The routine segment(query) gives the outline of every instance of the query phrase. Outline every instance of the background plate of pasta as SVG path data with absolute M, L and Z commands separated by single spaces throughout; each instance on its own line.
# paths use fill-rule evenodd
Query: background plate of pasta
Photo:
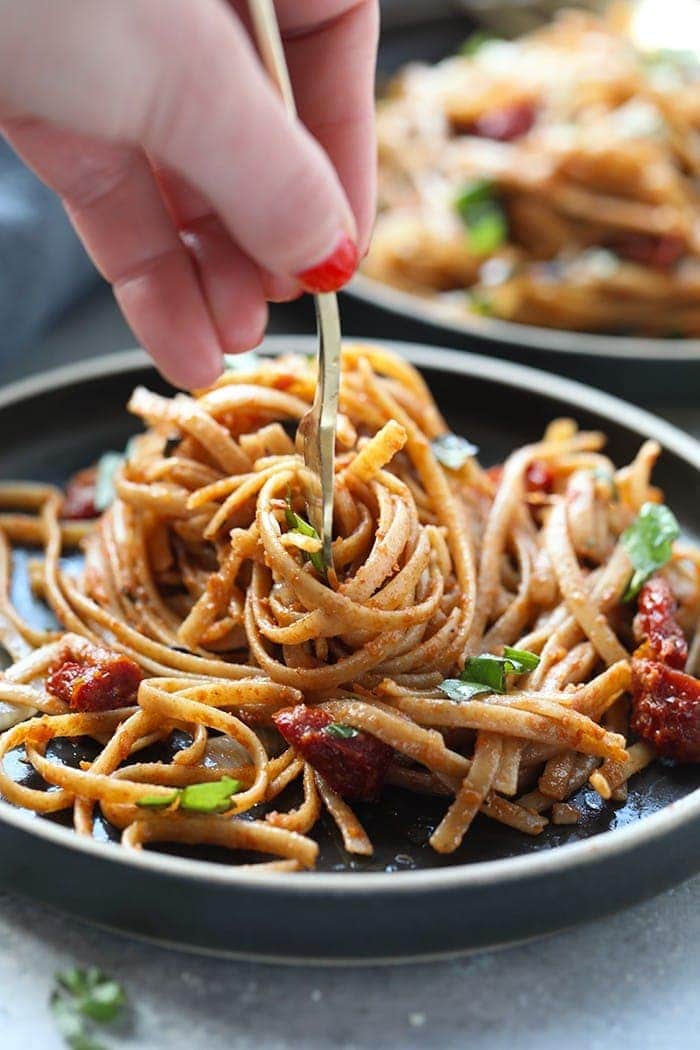
M 572 9 L 516 40 L 477 31 L 461 42 L 459 21 L 443 20 L 387 36 L 385 62 L 390 77 L 378 102 L 379 214 L 371 250 L 351 291 L 382 308 L 456 332 L 535 349 L 682 361 L 700 359 L 700 241 L 698 181 L 700 170 L 700 57 L 693 51 L 637 44 L 629 27 L 631 6 L 613 5 L 606 16 Z
M 697 498 L 700 448 L 674 428 L 602 394 L 526 368 L 427 347 L 349 344 L 344 351 L 337 450 L 333 564 L 325 564 L 302 500 L 303 465 L 295 443 L 296 426 L 312 399 L 315 381 L 311 340 L 279 338 L 263 354 L 233 358 L 215 386 L 189 395 L 167 391 L 136 351 L 28 381 L 3 393 L 0 504 L 0 640 L 7 656 L 0 680 L 0 879 L 98 921 L 198 946 L 262 956 L 364 958 L 426 955 L 522 937 L 629 903 L 687 874 L 700 863 L 700 642 L 700 555 Z

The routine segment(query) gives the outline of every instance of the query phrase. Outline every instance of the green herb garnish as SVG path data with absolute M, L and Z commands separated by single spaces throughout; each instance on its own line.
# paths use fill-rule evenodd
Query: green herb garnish
M 452 470 L 458 470 L 472 457 L 478 454 L 479 448 L 461 436 L 449 432 L 436 438 L 431 443 L 432 451 L 440 463 Z
M 141 796 L 135 803 L 139 806 L 149 808 L 160 808 L 173 804 L 177 801 L 181 809 L 197 812 L 208 813 L 219 813 L 224 812 L 230 808 L 231 797 L 240 790 L 241 785 L 239 781 L 224 775 L 220 780 L 189 785 L 183 788 L 176 788 L 167 796 L 155 794 Z
M 631 561 L 634 571 L 622 600 L 626 603 L 636 597 L 645 581 L 655 572 L 663 567 L 671 559 L 673 542 L 680 536 L 680 527 L 676 518 L 669 508 L 663 504 L 647 502 L 642 507 L 636 520 L 622 535 L 622 543 Z
M 207 782 L 190 785 L 182 789 L 180 793 L 180 809 L 206 813 L 217 813 L 224 812 L 230 808 L 231 797 L 240 790 L 241 785 L 239 781 L 224 775 L 219 781 Z
M 491 691 L 505 692 L 506 676 L 506 663 L 504 659 L 490 654 L 483 654 L 468 659 L 461 677 L 465 681 L 478 683 L 488 687 Z
M 527 650 L 521 650 L 508 646 L 504 646 L 503 651 L 503 656 L 507 664 L 509 664 L 508 673 L 522 674 L 536 669 L 540 662 L 540 655 Z
M 492 298 L 477 290 L 473 290 L 467 294 L 467 305 L 470 311 L 480 316 L 493 316 L 494 312 L 494 304 Z
M 65 1042 L 73 1050 L 101 1050 L 102 1045 L 92 1038 L 90 1021 L 101 1025 L 115 1020 L 126 1004 L 126 997 L 121 984 L 105 975 L 97 968 L 82 969 L 71 968 L 56 975 L 56 982 L 50 998 L 50 1006 L 59 1031 Z
M 250 351 L 239 354 L 224 354 L 223 357 L 225 370 L 235 372 L 245 372 L 257 370 L 262 365 L 262 358 L 254 351 Z
M 287 507 L 285 511 L 285 516 L 289 531 L 295 531 L 309 537 L 314 538 L 320 541 L 320 536 L 314 527 L 299 515 L 294 512 L 291 506 L 291 498 L 288 494 L 287 501 Z M 320 575 L 325 575 L 326 569 L 322 550 L 311 553 L 302 552 L 306 559 L 310 561 L 313 566 Z
M 461 679 L 446 679 L 439 685 L 439 689 L 452 700 L 456 702 L 462 702 L 471 700 L 476 695 L 482 693 L 487 693 L 492 691 L 488 685 L 465 681 Z
M 471 251 L 479 255 L 489 255 L 498 249 L 506 240 L 508 233 L 507 222 L 503 211 L 498 205 L 495 204 L 479 208 L 479 214 L 474 216 L 468 225 L 468 240 Z
M 493 42 L 498 39 L 488 32 L 482 30 L 478 30 L 469 35 L 460 46 L 458 53 L 463 56 L 470 57 L 476 54 L 484 45 Z
M 487 686 L 495 692 L 506 693 L 507 674 L 521 675 L 535 669 L 539 663 L 539 656 L 528 651 L 515 649 L 505 646 L 503 656 L 496 656 L 488 653 L 469 658 L 460 677 L 464 681 L 480 683 Z
M 473 209 L 479 205 L 490 204 L 494 201 L 495 185 L 491 179 L 485 178 L 477 178 L 463 184 L 458 196 L 455 201 L 455 206 L 461 218 L 468 223 Z
M 465 701 L 480 693 L 489 692 L 505 693 L 507 689 L 507 675 L 511 674 L 522 675 L 534 670 L 540 662 L 540 656 L 529 651 L 504 646 L 503 657 L 487 653 L 468 659 L 459 679 L 447 679 L 438 687 L 452 699 L 458 701 Z
M 336 723 L 331 723 L 326 726 L 324 731 L 328 734 L 337 738 L 344 739 L 349 739 L 359 735 L 359 731 L 355 728 L 346 724 Z
M 179 789 L 174 789 L 167 795 L 156 794 L 146 795 L 139 798 L 136 803 L 139 806 L 149 808 L 163 808 L 173 804 L 179 798 Z
M 455 201 L 455 208 L 466 227 L 470 250 L 476 254 L 485 255 L 493 253 L 507 238 L 508 228 L 505 214 L 497 199 L 493 182 L 488 179 L 477 179 L 464 183 Z

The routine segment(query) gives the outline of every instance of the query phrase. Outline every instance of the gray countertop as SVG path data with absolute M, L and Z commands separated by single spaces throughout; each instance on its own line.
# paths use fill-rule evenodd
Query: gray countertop
M 496 952 L 428 964 L 377 968 L 279 967 L 198 956 L 102 931 L 15 897 L 0 894 L 0 1013 L 2 1050 L 59 1050 L 61 1045 L 47 1007 L 54 971 L 71 965 L 100 967 L 125 983 L 131 1004 L 128 1018 L 104 1043 L 127 1050 L 220 1050 L 289 1050 L 299 1048 L 453 1048 L 558 1050 L 563 1047 L 603 1050 L 624 1044 L 638 1050 L 696 1046 L 700 1019 L 700 876 L 659 897 L 616 916 L 542 940 Z M 0 383 L 36 370 L 130 345 L 133 341 L 108 295 L 101 290 L 85 305 L 62 320 L 32 354 L 0 365 Z M 700 408 L 664 403 L 646 405 L 700 437 Z M 273 317 L 275 330 L 305 327 L 307 316 L 282 312 Z

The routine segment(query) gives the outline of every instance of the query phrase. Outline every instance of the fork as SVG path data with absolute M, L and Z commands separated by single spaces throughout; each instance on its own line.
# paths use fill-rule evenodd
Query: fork
M 317 381 L 312 407 L 301 419 L 298 430 L 306 469 L 301 475 L 308 516 L 321 541 L 324 565 L 328 571 L 332 568 L 333 491 L 335 442 L 338 409 L 341 357 L 341 334 L 337 297 L 333 292 L 314 295 L 318 336 Z M 273 0 L 248 0 L 255 35 L 262 60 L 269 74 L 279 91 L 290 116 L 296 117 L 296 109 Z

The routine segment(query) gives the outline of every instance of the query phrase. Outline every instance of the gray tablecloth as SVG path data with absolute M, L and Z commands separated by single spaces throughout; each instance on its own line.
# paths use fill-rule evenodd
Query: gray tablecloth
M 619 1050 L 691 1050 L 697 1046 L 700 1027 L 700 952 L 700 878 L 654 901 L 609 919 L 526 945 L 445 962 L 395 967 L 339 969 L 315 967 L 287 968 L 201 957 L 112 935 L 15 899 L 0 898 L 1 1047 L 5 1050 L 61 1050 L 47 1007 L 54 971 L 72 965 L 98 965 L 123 980 L 132 1006 L 125 1023 L 106 1044 L 121 1050 Z

